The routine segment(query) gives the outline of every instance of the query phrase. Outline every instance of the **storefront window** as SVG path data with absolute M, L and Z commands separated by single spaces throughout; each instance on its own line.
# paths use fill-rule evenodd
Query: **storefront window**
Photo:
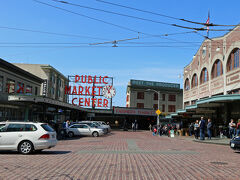
M 24 93 L 24 83 L 18 82 L 17 85 L 17 91 L 15 92 L 20 93 L 22 93 L 20 94 Z
M 32 95 L 32 86 L 28 85 L 26 87 L 26 94 L 31 95 Z
M 15 92 L 15 81 L 10 79 L 7 79 L 6 84 L 6 92 L 10 94 Z

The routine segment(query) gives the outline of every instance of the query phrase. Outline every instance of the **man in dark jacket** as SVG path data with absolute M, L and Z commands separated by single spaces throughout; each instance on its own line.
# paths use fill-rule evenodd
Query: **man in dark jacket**
M 205 121 L 202 116 L 201 119 L 199 123 L 200 125 L 200 140 L 205 140 Z
M 207 127 L 208 139 L 211 139 L 212 135 L 212 123 L 210 118 L 209 117 Z

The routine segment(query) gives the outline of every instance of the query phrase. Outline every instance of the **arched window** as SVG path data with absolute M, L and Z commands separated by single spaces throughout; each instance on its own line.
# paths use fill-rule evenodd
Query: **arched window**
M 212 70 L 212 71 L 211 75 L 212 79 L 222 75 L 223 73 L 223 67 L 222 63 L 218 58 L 218 61 L 217 59 L 213 65 Z
M 227 67 L 227 71 L 230 71 L 239 67 L 239 49 L 237 48 L 235 48 L 231 53 L 228 58 Z
M 202 72 L 201 70 L 200 80 L 200 84 L 202 84 L 208 81 L 208 73 L 207 68 L 203 68 Z
M 195 73 L 192 78 L 192 84 L 191 82 L 192 88 L 197 86 L 198 85 L 198 81 L 197 76 Z
M 188 77 L 185 81 L 184 88 L 186 91 L 190 89 L 190 83 Z

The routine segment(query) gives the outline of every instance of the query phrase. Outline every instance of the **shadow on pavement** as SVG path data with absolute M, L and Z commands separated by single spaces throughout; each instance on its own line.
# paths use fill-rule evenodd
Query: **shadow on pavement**
M 73 152 L 71 151 L 55 151 L 57 150 L 53 151 L 44 151 L 44 150 L 40 152 L 35 152 L 32 154 L 39 155 L 52 155 L 67 154 Z
M 71 151 L 46 151 L 42 150 L 44 151 L 38 152 L 39 151 L 34 152 L 31 154 L 29 155 L 52 155 L 67 154 L 73 152 Z M 22 155 L 22 154 L 16 151 L 0 151 L 0 156 L 3 155 L 15 155 L 19 154 L 17 155 Z

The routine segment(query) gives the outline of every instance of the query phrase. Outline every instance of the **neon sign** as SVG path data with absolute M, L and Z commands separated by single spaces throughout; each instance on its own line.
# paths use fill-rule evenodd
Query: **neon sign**
M 107 108 L 112 105 L 111 104 L 111 98 L 115 96 L 116 92 L 116 91 L 112 84 L 113 84 L 113 78 L 106 76 L 102 76 L 96 77 L 98 76 L 82 75 L 77 75 L 73 76 L 68 76 L 69 80 L 69 85 L 65 87 L 65 94 L 69 95 L 69 103 L 73 104 L 74 105 L 83 107 L 102 108 Z

